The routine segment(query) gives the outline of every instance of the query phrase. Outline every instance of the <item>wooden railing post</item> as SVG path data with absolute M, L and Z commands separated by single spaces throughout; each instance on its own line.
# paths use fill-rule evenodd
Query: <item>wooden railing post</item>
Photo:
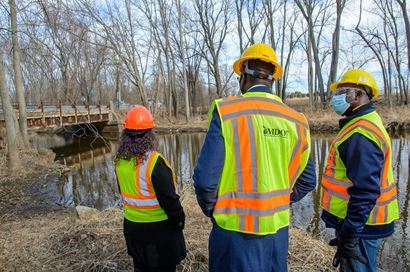
M 102 120 L 102 114 L 101 107 L 101 103 L 100 101 L 97 105 L 97 106 L 99 110 L 99 119 Z
M 73 104 L 72 106 L 74 109 L 75 116 L 75 120 L 74 121 L 76 125 L 78 122 L 77 109 L 76 104 Z
M 90 105 L 91 104 L 87 103 L 87 115 L 88 113 L 87 118 L 89 124 L 91 122 L 90 113 Z
M 41 122 L 42 126 L 45 126 L 43 127 L 47 126 L 47 124 L 45 120 L 45 114 L 43 101 L 40 101 L 40 107 L 39 105 L 41 112 Z
M 62 128 L 63 124 L 63 120 L 62 111 L 62 107 L 61 100 L 58 100 L 58 106 L 57 106 L 59 110 L 59 115 L 60 125 Z

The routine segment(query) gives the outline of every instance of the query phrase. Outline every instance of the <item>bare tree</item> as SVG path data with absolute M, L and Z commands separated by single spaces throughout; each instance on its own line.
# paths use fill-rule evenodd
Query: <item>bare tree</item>
M 203 58 L 208 62 L 211 74 L 214 76 L 217 97 L 221 97 L 223 93 L 224 89 L 221 78 L 221 74 L 219 64 L 220 56 L 224 41 L 228 32 L 229 19 L 229 0 L 218 1 L 212 0 L 195 0 L 194 8 L 198 17 L 200 29 L 199 33 L 203 37 L 207 52 L 203 52 Z
M 317 79 L 318 87 L 322 105 L 325 106 L 326 102 L 326 99 L 324 91 L 324 86 L 321 68 L 319 54 L 318 46 L 317 46 L 313 20 L 314 14 L 314 10 L 319 1 L 315 0 L 295 0 L 296 5 L 298 6 L 301 11 L 303 16 L 307 23 L 308 33 L 312 48 L 314 62 L 315 64 L 315 74 Z M 321 3 L 320 6 L 321 6 L 327 3 Z
M 184 30 L 183 32 L 182 11 L 181 4 L 180 0 L 177 0 L 178 18 L 179 40 L 179 45 L 181 56 L 182 67 L 183 81 L 186 111 L 186 119 L 187 123 L 189 122 L 190 118 L 190 114 L 189 93 L 187 80 L 187 77 L 185 53 Z
M 327 86 L 327 95 L 329 98 L 331 94 L 330 87 L 330 86 L 336 79 L 338 65 L 339 55 L 340 41 L 339 43 L 340 37 L 340 24 L 343 11 L 346 5 L 347 0 L 336 0 L 336 17 L 335 28 L 332 37 L 332 53 L 330 69 L 328 81 Z
M 95 7 L 87 0 L 78 0 L 80 9 L 88 16 L 96 22 L 99 28 L 90 30 L 102 38 L 107 40 L 110 48 L 115 52 L 118 57 L 124 64 L 128 78 L 136 88 L 141 102 L 144 106 L 148 106 L 147 96 L 143 79 L 142 80 L 139 62 L 141 58 L 141 52 L 137 50 L 138 46 L 136 41 L 137 37 L 134 25 L 134 18 L 131 5 L 130 0 L 124 0 L 125 8 L 125 17 L 117 5 L 106 2 L 105 10 L 101 7 Z M 99 29 L 102 28 L 102 34 Z
M 410 70 L 410 24 L 407 6 L 406 0 L 396 0 L 398 4 L 399 4 L 402 11 L 403 19 L 405 27 L 406 34 L 407 50 L 407 65 L 409 72 Z
M 17 139 L 16 135 L 19 132 L 15 130 L 13 118 L 14 113 L 11 104 L 8 90 L 7 88 L 5 72 L 3 60 L 3 53 L 0 49 L 0 93 L 3 110 L 3 115 L 5 120 L 7 139 L 8 149 L 9 169 L 12 170 L 17 168 L 21 166 L 21 163 L 19 157 Z
M 17 10 L 15 0 L 9 0 L 10 14 L 10 20 L 12 40 L 13 61 L 14 75 L 14 79 L 19 108 L 19 125 L 22 138 L 24 146 L 27 148 L 30 146 L 29 141 L 27 127 L 27 118 L 25 96 L 21 70 L 20 59 L 20 50 L 18 38 L 17 17 Z

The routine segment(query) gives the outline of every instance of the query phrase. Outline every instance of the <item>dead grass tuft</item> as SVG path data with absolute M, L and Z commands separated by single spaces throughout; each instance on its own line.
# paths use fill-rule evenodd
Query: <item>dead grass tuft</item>
M 71 211 L 63 211 L 50 213 L 17 220 L 10 220 L 1 222 L 0 231 L 0 261 L 3 271 L 132 271 L 132 262 L 126 251 L 126 247 L 122 232 L 122 211 L 116 208 L 112 208 L 98 213 L 89 220 L 82 221 L 77 219 L 75 213 Z M 202 213 L 192 193 L 185 193 L 181 199 L 187 216 L 185 234 L 188 252 L 187 257 L 178 267 L 178 271 L 207 271 L 208 246 L 208 238 L 211 227 L 209 220 Z M 334 253 L 333 249 L 321 242 L 313 239 L 302 230 L 292 229 L 290 236 L 289 271 L 333 271 L 331 267 L 331 258 Z

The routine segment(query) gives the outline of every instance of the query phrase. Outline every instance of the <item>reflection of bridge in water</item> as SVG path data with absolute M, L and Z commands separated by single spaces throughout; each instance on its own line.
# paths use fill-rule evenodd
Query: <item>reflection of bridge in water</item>
M 37 106 L 33 105 L 27 105 L 27 123 L 28 127 L 41 127 L 56 126 L 77 125 L 89 123 L 98 123 L 111 121 L 111 111 L 109 106 L 101 105 L 65 105 L 49 106 L 41 105 Z M 1 106 L 0 109 L 0 126 L 4 126 L 4 116 Z M 18 118 L 18 107 L 15 107 L 14 111 Z

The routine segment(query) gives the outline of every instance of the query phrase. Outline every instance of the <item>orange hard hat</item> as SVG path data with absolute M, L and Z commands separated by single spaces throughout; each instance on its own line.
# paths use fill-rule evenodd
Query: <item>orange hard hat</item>
M 136 130 L 141 130 L 152 129 L 154 126 L 154 121 L 153 117 L 149 111 L 148 109 L 143 106 L 135 106 L 134 108 L 129 111 L 128 111 L 123 123 L 123 128 L 127 129 Z

